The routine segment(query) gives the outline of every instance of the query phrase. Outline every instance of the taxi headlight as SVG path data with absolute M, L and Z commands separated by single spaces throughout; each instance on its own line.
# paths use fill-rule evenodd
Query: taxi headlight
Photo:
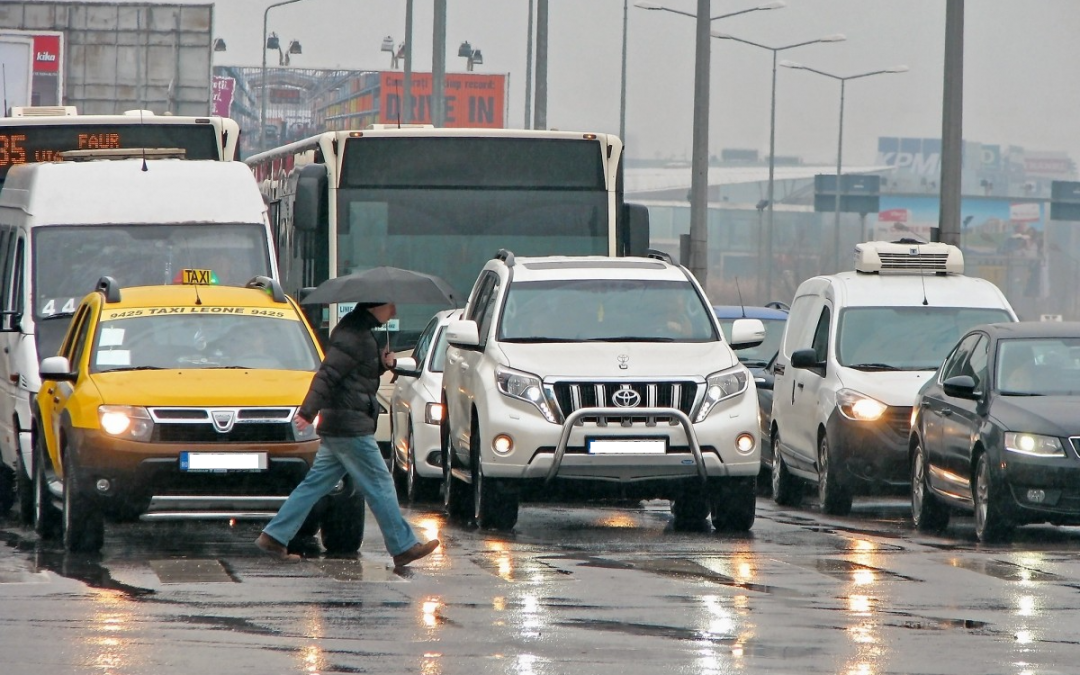
M 1011 432 L 1005 432 L 1004 437 L 1005 449 L 1012 452 L 1034 456 L 1049 457 L 1065 455 L 1064 449 L 1058 438 L 1054 437 L 1034 434 Z
M 548 422 L 557 423 L 556 417 L 552 408 L 544 394 L 541 380 L 537 376 L 501 366 L 496 368 L 496 382 L 499 392 L 505 396 L 531 404 L 539 410 Z
M 154 428 L 154 424 L 146 408 L 133 406 L 101 405 L 99 409 L 99 419 L 102 430 L 109 435 L 130 440 L 141 441 L 149 441 Z
M 293 431 L 295 441 L 306 441 L 311 440 L 317 437 L 317 428 L 320 420 L 317 414 L 312 423 L 307 426 L 302 430 L 299 429 L 297 423 L 298 416 L 295 413 L 291 424 Z
M 838 408 L 843 415 L 849 419 L 857 421 L 874 421 L 880 418 L 888 408 L 886 404 L 851 389 L 842 389 L 837 392 L 836 399 Z
M 698 423 L 704 420 L 718 402 L 728 399 L 743 393 L 747 389 L 749 380 L 749 372 L 744 366 L 740 365 L 734 368 L 712 374 L 707 379 L 707 387 L 705 397 L 693 422 Z

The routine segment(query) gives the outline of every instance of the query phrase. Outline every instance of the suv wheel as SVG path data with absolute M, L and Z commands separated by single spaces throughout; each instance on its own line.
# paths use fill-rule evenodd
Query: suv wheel
M 707 519 L 710 513 L 710 501 L 707 486 L 698 478 L 686 480 L 681 492 L 674 498 L 671 509 L 674 517 L 673 528 L 679 531 L 702 531 L 708 529 Z
M 518 495 L 505 481 L 494 479 L 484 478 L 480 453 L 480 433 L 478 424 L 475 419 L 470 438 L 472 466 L 474 520 L 477 526 L 483 529 L 490 529 L 506 531 L 511 530 L 517 523 L 519 507 Z
M 850 489 L 844 484 L 839 476 L 839 471 L 833 467 L 829 442 L 827 435 L 823 433 L 819 441 L 818 454 L 818 483 L 819 501 L 823 513 L 830 515 L 845 516 L 850 513 L 852 506 L 852 495 Z
M 803 494 L 803 486 L 799 480 L 791 474 L 779 450 L 780 435 L 778 430 L 775 430 L 772 437 L 774 457 L 771 478 L 772 495 L 775 502 L 782 506 L 795 507 L 801 505 Z
M 345 490 L 338 494 L 329 495 L 320 523 L 322 543 L 327 552 L 333 554 L 355 554 L 361 547 L 364 535 L 365 515 L 365 504 L 362 494 L 354 487 L 351 477 L 345 477 Z
M 61 515 L 53 503 L 51 493 L 48 488 L 45 465 L 46 455 L 38 440 L 35 445 L 33 492 L 34 529 L 41 538 L 46 540 L 55 539 L 61 535 Z
M 950 517 L 950 512 L 947 506 L 936 497 L 929 488 L 927 471 L 928 467 L 927 454 L 921 442 L 917 440 L 912 464 L 911 479 L 911 507 L 913 522 L 917 530 L 921 532 L 940 532 L 947 527 Z
M 976 535 L 981 543 L 990 543 L 1002 541 L 1009 537 L 1013 524 L 1005 509 L 1004 499 L 1009 497 L 1007 489 L 991 476 L 990 462 L 985 451 L 978 457 L 973 495 Z
M 717 482 L 712 491 L 710 508 L 713 527 L 717 530 L 724 531 L 746 532 L 750 530 L 755 522 L 756 510 L 756 477 L 739 477 L 723 479 Z
M 98 505 L 83 492 L 80 470 L 71 453 L 65 451 L 66 463 L 66 474 L 63 483 L 63 542 L 65 550 L 72 552 L 99 552 L 104 542 L 104 522 L 102 513 Z

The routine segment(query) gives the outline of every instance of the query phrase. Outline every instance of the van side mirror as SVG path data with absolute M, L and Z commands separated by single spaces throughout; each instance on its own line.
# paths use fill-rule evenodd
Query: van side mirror
M 293 208 L 293 223 L 298 230 L 311 231 L 327 230 L 328 226 L 328 180 L 327 167 L 323 164 L 310 164 L 300 168 Z
M 39 373 L 42 381 L 50 380 L 60 382 L 74 382 L 77 378 L 77 373 L 71 371 L 71 367 L 67 357 L 61 356 L 52 356 L 42 360 L 40 364 Z
M 4 333 L 21 332 L 21 327 L 22 313 L 18 311 L 7 310 L 0 312 L 0 333 Z
M 816 370 L 823 370 L 826 363 L 818 361 L 815 350 L 811 349 L 802 349 L 794 351 L 791 355 L 790 363 L 793 368 Z
M 734 320 L 731 329 L 731 338 L 730 345 L 732 349 L 737 350 L 759 346 L 764 341 L 766 334 L 766 330 L 763 323 L 760 319 L 750 319 L 744 318 Z
M 975 380 L 970 375 L 957 375 L 944 380 L 942 384 L 943 390 L 946 395 L 955 398 L 968 399 L 973 400 L 979 398 L 975 390 L 976 386 Z
M 480 342 L 478 332 L 478 327 L 475 321 L 467 320 L 457 320 L 450 322 L 447 326 L 446 331 L 447 341 L 450 345 L 467 348 L 473 348 L 478 346 Z

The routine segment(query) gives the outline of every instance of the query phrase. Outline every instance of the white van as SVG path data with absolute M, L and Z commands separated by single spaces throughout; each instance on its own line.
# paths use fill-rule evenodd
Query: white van
M 905 240 L 897 242 L 868 242 L 855 247 L 855 271 L 815 277 L 804 281 L 797 289 L 776 363 L 771 432 L 775 455 L 772 477 L 773 500 L 782 505 L 795 506 L 801 502 L 805 479 L 817 485 L 822 512 L 841 516 L 850 512 L 853 495 L 900 492 L 910 489 L 907 447 L 911 414 L 916 393 L 939 366 L 947 352 L 967 330 L 978 324 L 1018 320 L 1002 292 L 988 280 L 963 276 L 963 256 L 958 247 Z
M 29 480 L 32 469 L 30 402 L 39 389 L 38 358 L 56 354 L 75 308 L 103 275 L 114 276 L 123 287 L 170 283 L 186 268 L 210 269 L 222 284 L 243 285 L 258 274 L 278 278 L 267 208 L 250 169 L 242 162 L 138 158 L 24 164 L 10 168 L 0 196 L 0 400 L 0 513 L 8 511 L 18 494 L 24 520 L 32 513 Z

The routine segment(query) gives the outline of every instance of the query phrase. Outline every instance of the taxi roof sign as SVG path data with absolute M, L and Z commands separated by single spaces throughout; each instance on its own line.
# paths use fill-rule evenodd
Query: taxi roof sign
M 206 269 L 196 269 L 182 268 L 173 283 L 178 283 L 186 285 L 215 285 L 220 282 L 212 270 Z

